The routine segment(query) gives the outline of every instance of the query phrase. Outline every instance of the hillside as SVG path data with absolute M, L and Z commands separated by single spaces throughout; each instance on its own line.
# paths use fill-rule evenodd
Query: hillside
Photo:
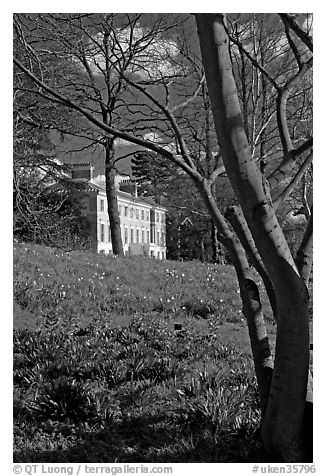
M 224 266 L 205 264 L 198 262 L 173 262 L 138 258 L 126 258 L 120 259 L 82 252 L 66 253 L 41 246 L 25 244 L 15 244 L 14 253 L 14 273 L 15 327 L 35 328 L 43 325 L 51 315 L 59 323 L 66 327 L 70 324 L 77 326 L 86 325 L 92 321 L 122 325 L 127 322 L 136 312 L 161 314 L 174 320 L 184 321 L 191 317 L 208 318 L 213 316 L 216 323 L 231 322 L 242 323 L 241 304 L 234 269 L 230 266 Z

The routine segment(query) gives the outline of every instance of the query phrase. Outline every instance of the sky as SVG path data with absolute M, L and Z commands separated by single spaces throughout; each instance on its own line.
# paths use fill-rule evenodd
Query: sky
M 131 65 L 130 69 L 137 74 L 137 81 L 142 80 L 155 79 L 160 77 L 159 73 L 166 75 L 177 74 L 180 67 L 177 62 L 171 63 L 170 58 L 175 59 L 179 53 L 178 46 L 169 33 L 165 38 L 161 33 L 141 53 Z M 102 147 L 97 147 L 85 148 L 87 141 L 69 136 L 67 136 L 63 142 L 54 136 L 53 141 L 56 147 L 57 158 L 63 162 L 67 163 L 82 162 L 91 162 L 95 169 L 95 174 L 103 173 L 104 161 L 104 151 Z M 99 84 L 103 84 L 103 75 L 101 70 L 105 65 L 105 58 L 96 44 L 90 41 L 89 44 L 89 53 L 88 60 L 92 71 Z M 115 144 L 115 148 L 116 158 L 122 157 L 140 149 L 139 147 L 120 139 L 116 139 Z M 146 34 L 146 22 L 151 22 L 151 17 L 145 15 L 133 31 L 133 36 L 134 40 L 141 41 L 144 34 Z M 130 32 L 130 28 L 120 30 L 116 30 L 120 48 L 125 52 L 128 47 L 128 43 Z M 120 172 L 130 174 L 131 170 L 131 158 L 129 157 L 117 162 L 117 168 Z M 152 133 L 150 129 L 142 136 L 148 140 L 160 142 L 160 137 Z M 112 59 L 121 56 L 120 50 L 115 46 L 115 42 L 112 42 L 113 52 Z M 101 43 L 103 37 L 102 33 L 97 33 L 94 37 L 97 41 Z M 136 93 L 140 97 L 140 102 L 143 103 L 144 99 L 141 93 Z M 155 96 L 158 97 L 159 91 L 155 87 Z M 142 42 L 147 45 L 147 38 L 146 40 Z M 80 63 L 76 61 L 77 68 Z M 112 75 L 114 82 L 114 71 Z

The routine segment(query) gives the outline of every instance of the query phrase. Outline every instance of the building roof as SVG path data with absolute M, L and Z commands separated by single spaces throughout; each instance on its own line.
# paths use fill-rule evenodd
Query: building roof
M 105 188 L 101 186 L 94 184 L 88 180 L 84 178 L 73 178 L 75 179 L 70 179 L 65 182 L 59 182 L 52 185 L 51 184 L 51 188 L 57 191 L 62 191 L 62 192 L 67 190 L 66 183 L 67 182 L 74 184 L 79 191 L 84 192 L 92 192 L 97 193 L 101 190 L 105 192 Z
M 75 178 L 68 181 L 72 183 L 76 184 L 78 189 L 82 192 L 89 193 L 107 193 L 104 185 L 98 183 L 94 183 L 85 178 Z M 165 211 L 168 209 L 165 207 L 157 204 L 154 200 L 149 197 L 137 197 L 127 192 L 122 191 L 118 189 L 117 192 L 117 196 L 124 199 L 140 204 L 145 204 Z M 67 190 L 63 183 L 58 183 L 50 186 L 58 191 L 62 191 Z
M 161 205 L 157 204 L 154 200 L 149 197 L 145 197 L 141 196 L 142 197 L 137 197 L 129 193 L 119 190 L 118 189 L 117 193 L 119 197 L 127 199 L 139 204 L 145 204 L 157 208 L 164 210 L 167 210 L 167 208 Z

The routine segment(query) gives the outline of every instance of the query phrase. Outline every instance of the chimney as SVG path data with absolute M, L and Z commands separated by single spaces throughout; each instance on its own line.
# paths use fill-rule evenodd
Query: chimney
M 93 178 L 94 167 L 89 163 L 72 163 L 71 166 L 72 178 L 75 179 L 79 179 L 83 178 L 93 182 Z

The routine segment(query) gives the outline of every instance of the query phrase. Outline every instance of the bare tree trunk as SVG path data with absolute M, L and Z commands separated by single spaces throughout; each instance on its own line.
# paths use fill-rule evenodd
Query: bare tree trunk
M 215 263 L 219 263 L 219 253 L 218 255 L 219 244 L 217 238 L 216 228 L 214 223 L 212 219 L 211 222 L 211 235 L 212 255 L 212 262 Z
M 274 369 L 266 411 L 262 424 L 262 436 L 265 447 L 273 460 L 287 462 L 301 462 L 307 459 L 303 438 L 304 415 L 309 363 L 308 293 L 305 283 L 299 275 L 274 211 L 267 181 L 260 172 L 251 154 L 243 123 L 239 101 L 233 74 L 229 48 L 229 40 L 224 21 L 224 14 L 197 14 L 196 17 L 201 51 L 217 134 L 226 171 L 238 199 L 260 255 L 272 282 L 275 291 L 278 315 L 278 323 Z
M 124 254 L 121 232 L 121 228 L 117 197 L 117 193 L 115 181 L 116 172 L 113 161 L 114 155 L 114 139 L 108 138 L 105 148 L 105 169 L 106 191 L 108 206 L 108 212 L 110 224 L 112 243 L 112 248 L 115 255 L 123 256 Z
M 230 255 L 237 274 L 243 306 L 243 313 L 246 319 L 248 327 L 258 385 L 262 415 L 266 410 L 273 369 L 273 362 L 269 344 L 265 321 L 261 305 L 258 288 L 255 282 L 251 279 L 249 265 L 243 248 L 238 238 L 232 234 L 218 208 L 212 194 L 211 188 L 205 179 L 202 183 L 195 182 L 201 194 L 220 236 L 220 240 L 228 251 Z
M 242 212 L 240 208 L 233 206 L 228 209 L 226 213 L 226 217 L 231 224 L 244 248 L 252 262 L 253 265 L 263 280 L 266 291 L 267 292 L 274 317 L 277 321 L 277 309 L 275 293 L 272 283 L 260 257 L 249 229 Z
M 312 267 L 313 249 L 313 211 L 312 207 L 310 213 L 311 213 L 306 231 L 301 244 L 297 252 L 296 261 L 297 266 L 300 274 L 308 286 L 309 279 L 311 272 Z
M 200 242 L 200 259 L 204 264 L 205 260 L 205 250 L 204 239 L 205 238 L 201 237 Z

